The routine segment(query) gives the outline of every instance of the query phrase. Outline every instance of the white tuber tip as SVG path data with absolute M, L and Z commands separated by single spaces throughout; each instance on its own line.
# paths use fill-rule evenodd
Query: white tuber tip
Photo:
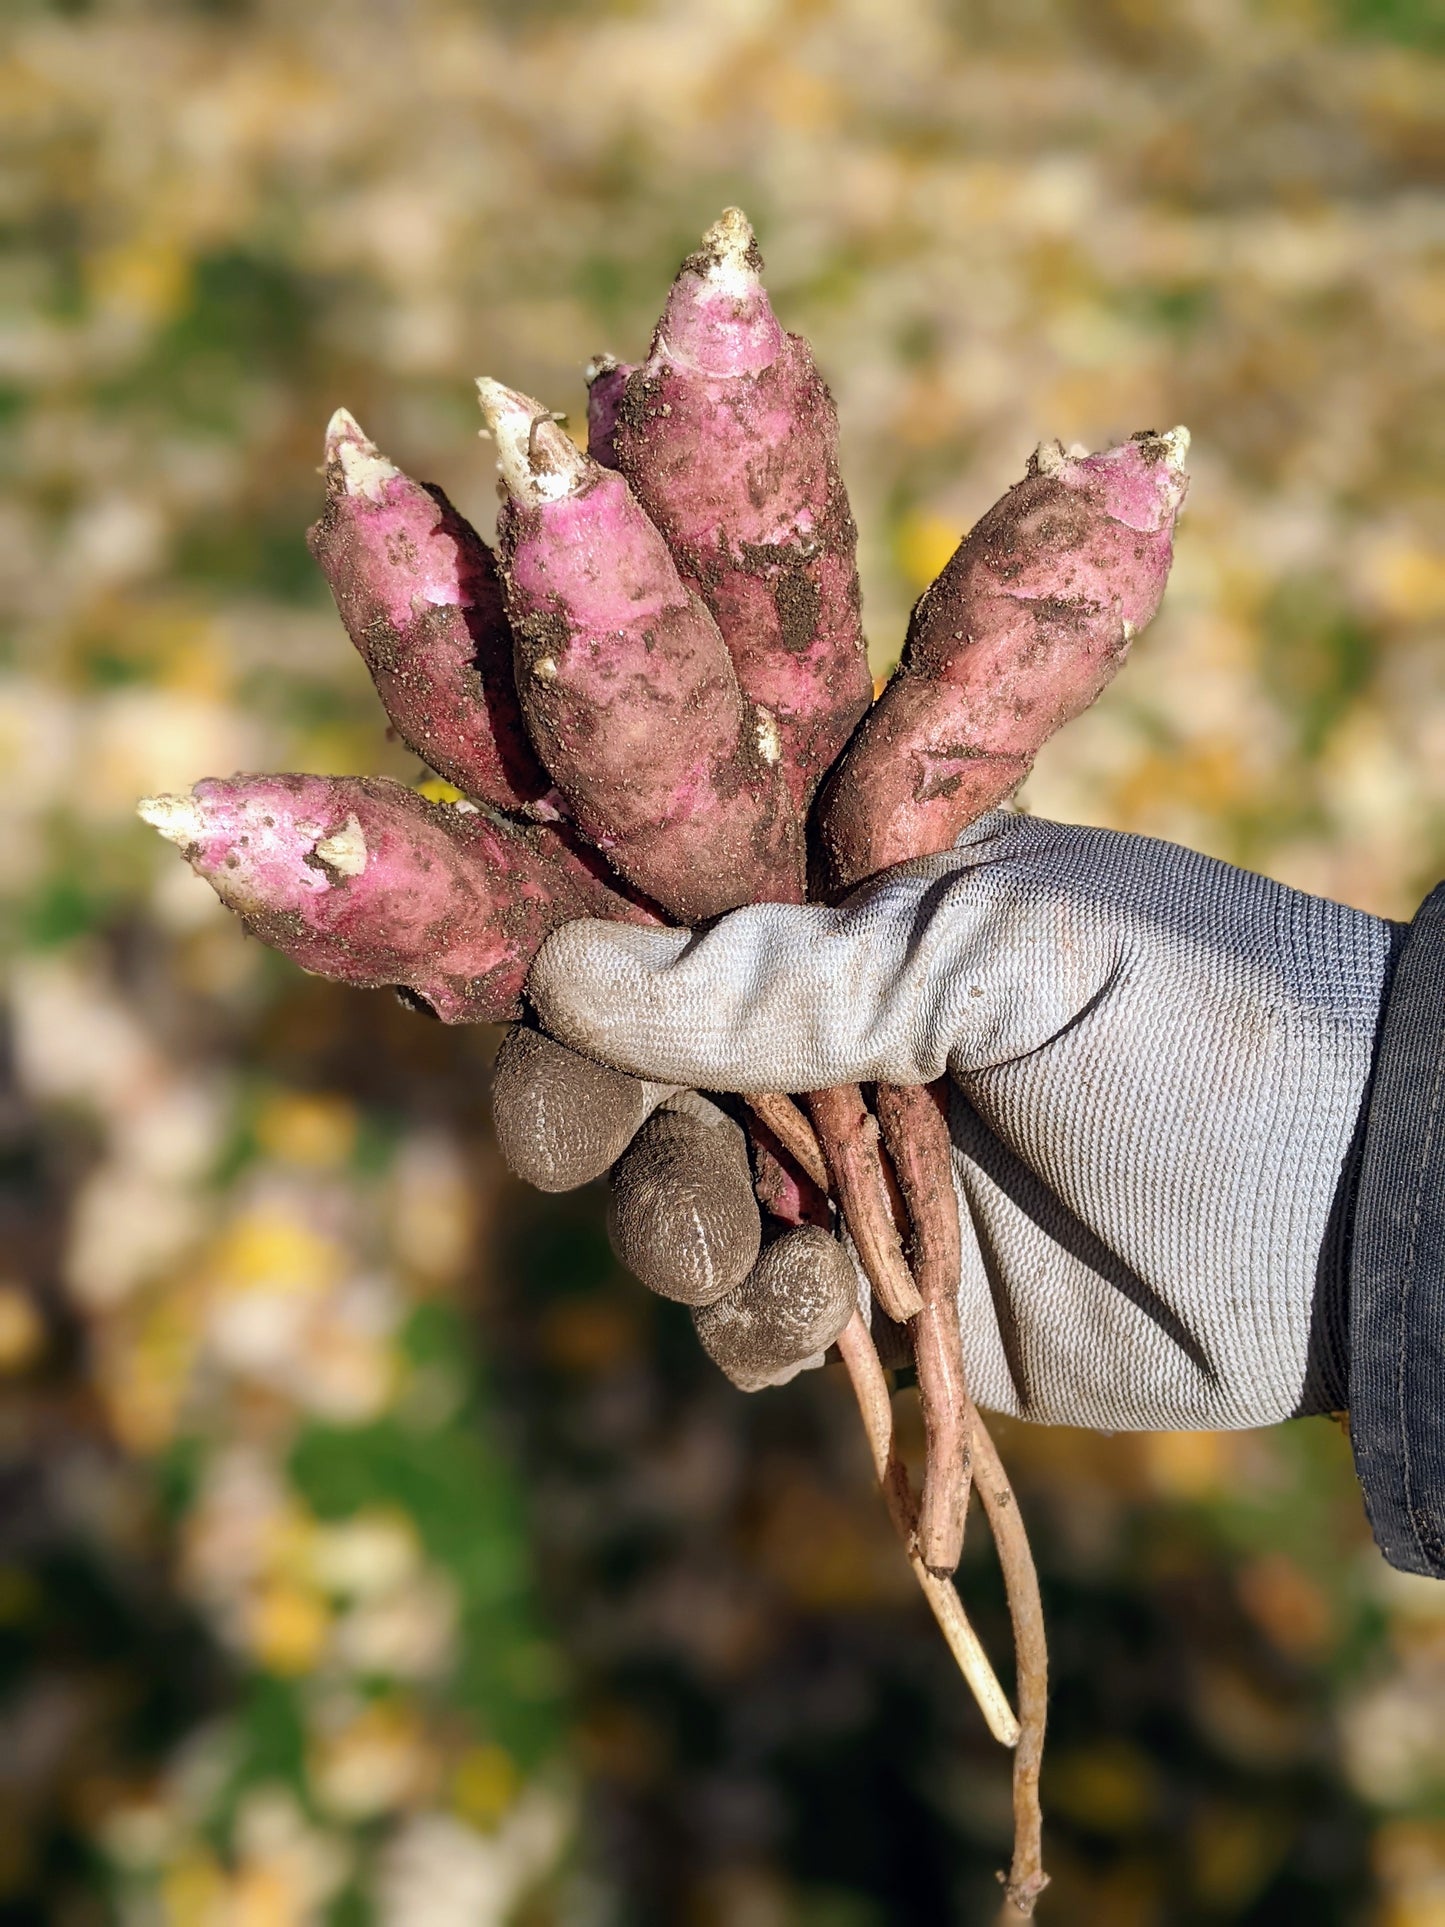
M 709 257 L 704 271 L 706 279 L 724 293 L 739 296 L 750 293 L 760 286 L 759 259 L 754 233 L 745 214 L 738 207 L 728 207 L 704 234 L 700 253 Z
M 590 359 L 584 368 L 584 379 L 589 389 L 602 377 L 615 371 L 620 365 L 619 358 L 610 352 L 602 351 Z
M 595 469 L 545 407 L 487 377 L 477 381 L 478 396 L 488 428 L 497 445 L 499 469 L 511 497 L 525 506 L 538 506 L 580 493 Z
M 1184 425 L 1179 425 L 1162 433 L 1159 438 L 1166 446 L 1166 460 L 1169 466 L 1177 472 L 1182 472 L 1191 444 L 1191 433 Z
M 368 852 L 362 827 L 355 814 L 350 814 L 343 829 L 319 841 L 315 846 L 314 855 L 330 868 L 342 876 L 353 877 L 363 873 L 367 865 Z
M 1040 441 L 1028 465 L 1033 473 L 1051 476 L 1060 473 L 1067 465 L 1067 458 L 1062 443 L 1057 439 Z
M 325 448 L 328 477 L 338 479 L 345 494 L 379 502 L 388 483 L 402 472 L 382 454 L 363 432 L 353 416 L 345 408 L 336 410 L 328 424 Z
M 192 795 L 161 794 L 141 799 L 136 807 L 137 815 L 167 840 L 181 847 L 198 842 L 205 829 L 205 817 L 201 806 Z

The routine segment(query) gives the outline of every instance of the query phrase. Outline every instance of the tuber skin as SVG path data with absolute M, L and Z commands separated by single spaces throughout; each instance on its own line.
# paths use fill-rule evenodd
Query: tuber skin
M 613 398 L 614 370 L 592 389 L 597 422 L 616 410 L 611 434 L 618 464 L 670 547 L 686 582 L 700 594 L 719 624 L 746 696 L 772 716 L 791 793 L 801 813 L 868 706 L 873 692 L 862 626 L 854 524 L 839 469 L 836 409 L 805 342 L 778 324 L 761 279 L 758 249 L 746 217 L 733 207 L 710 229 L 674 281 L 646 363 L 631 372 L 619 401 Z
M 1187 430 L 1137 434 L 1122 446 L 1082 457 L 1045 443 L 1031 460 L 1025 477 L 982 517 L 914 608 L 901 666 L 860 728 L 820 802 L 819 826 L 832 882 L 845 890 L 887 866 L 949 848 L 963 828 L 1017 789 L 1046 739 L 1095 700 L 1123 662 L 1133 638 L 1158 609 L 1171 563 L 1173 525 L 1186 490 Z
M 502 587 L 492 553 L 439 489 L 413 481 L 380 453 L 344 408 L 333 416 L 326 434 L 326 509 L 307 536 L 311 552 L 326 577 L 347 632 L 366 663 L 397 735 L 428 765 L 470 798 L 499 809 L 555 817 L 560 798 L 532 748 L 521 714 L 512 673 L 513 640 L 505 612 Z
M 506 1021 L 520 1014 L 524 978 L 543 939 L 562 923 L 586 914 L 643 921 L 644 913 L 566 860 L 546 828 L 508 824 L 473 807 L 436 804 L 387 779 L 270 775 L 203 780 L 188 795 L 144 798 L 137 813 L 174 844 L 254 934 L 312 973 L 364 987 L 401 986 L 448 1023 Z
M 508 606 L 517 642 L 515 670 L 522 708 L 535 746 L 572 808 L 577 827 L 623 875 L 671 915 L 692 924 L 753 900 L 799 901 L 803 891 L 803 831 L 779 772 L 772 738 L 742 696 L 727 650 L 706 607 L 684 584 L 665 543 L 622 480 L 579 451 L 540 405 L 492 381 L 482 381 L 479 395 L 497 446 L 505 493 L 499 530 Z
M 594 357 L 584 370 L 588 388 L 588 454 L 601 466 L 615 471 L 619 466 L 615 442 L 618 412 L 627 380 L 633 372 L 632 365 L 619 362 L 614 355 L 603 353 Z

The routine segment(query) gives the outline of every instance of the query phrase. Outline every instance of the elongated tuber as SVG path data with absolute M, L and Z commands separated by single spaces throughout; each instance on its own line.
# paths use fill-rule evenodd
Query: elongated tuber
M 805 342 L 781 329 L 768 300 L 753 232 L 739 209 L 728 209 L 679 270 L 645 363 L 630 373 L 619 401 L 608 391 L 617 461 L 649 515 L 666 537 L 686 581 L 700 593 L 719 624 L 746 693 L 776 724 L 784 772 L 801 811 L 869 705 L 872 687 L 863 635 L 854 525 L 838 464 L 836 409 Z
M 502 810 L 537 809 L 555 816 L 555 787 L 535 755 L 522 719 L 512 672 L 513 642 L 496 565 L 490 550 L 438 489 L 414 481 L 383 456 L 344 409 L 336 411 L 326 433 L 326 509 L 307 537 L 312 553 L 326 577 L 347 631 L 366 663 L 388 716 L 400 736 L 422 760 L 468 796 Z
M 622 480 L 581 453 L 541 406 L 493 381 L 478 386 L 498 452 L 506 495 L 500 528 L 509 609 L 517 639 L 516 677 L 531 738 L 574 810 L 577 825 L 621 873 L 672 914 L 690 923 L 754 900 L 797 900 L 802 894 L 803 833 L 778 769 L 775 747 L 744 699 L 717 626 L 700 600 L 685 586 L 665 542 Z
M 176 846 L 253 933 L 307 970 L 361 987 L 400 986 L 410 990 L 446 1022 L 504 1021 L 519 1014 L 523 984 L 535 952 L 552 928 L 579 916 L 640 917 L 624 899 L 559 860 L 547 830 L 503 823 L 476 809 L 437 804 L 385 779 L 273 775 L 202 780 L 189 795 L 147 797 L 139 806 L 140 816 Z
M 1186 490 L 1187 430 L 1144 432 L 1117 448 L 1081 458 L 1047 443 L 1032 457 L 1026 477 L 981 518 L 914 609 L 901 666 L 863 724 L 821 800 L 819 826 L 833 881 L 845 888 L 894 863 L 946 849 L 964 827 L 1016 790 L 1046 739 L 1095 700 L 1122 663 L 1132 640 L 1157 611 L 1170 567 L 1174 521 Z

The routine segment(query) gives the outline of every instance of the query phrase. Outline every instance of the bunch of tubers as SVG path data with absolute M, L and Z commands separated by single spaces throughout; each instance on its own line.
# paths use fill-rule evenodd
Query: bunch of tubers
M 550 931 L 578 916 L 692 925 L 749 902 L 834 898 L 886 866 L 946 849 L 970 822 L 1016 790 L 1045 739 L 1097 697 L 1161 602 L 1185 480 L 1186 431 L 1148 432 L 1098 454 L 1041 446 L 1023 479 L 981 518 L 914 609 L 900 666 L 876 703 L 864 643 L 853 523 L 838 464 L 836 410 L 805 343 L 776 321 L 746 218 L 728 209 L 680 269 L 644 361 L 590 365 L 588 451 L 540 404 L 489 379 L 478 386 L 502 479 L 496 555 L 437 490 L 405 475 L 339 410 L 326 435 L 326 508 L 309 541 L 396 732 L 462 799 L 441 804 L 384 779 L 238 775 L 139 806 L 254 933 L 309 971 L 359 986 L 391 985 L 448 1024 L 519 1019 L 531 960 Z M 624 1149 L 666 1177 L 657 1198 L 690 1196 L 689 1224 L 667 1277 L 646 1277 L 654 1226 L 644 1185 L 613 1212 L 613 1242 L 649 1284 L 690 1304 L 702 1344 L 745 1390 L 774 1384 L 833 1344 L 850 1372 L 884 1494 L 916 1575 L 995 1736 L 1015 1750 L 1015 1851 L 1006 1892 L 1026 1915 L 1043 1887 L 1038 1789 L 1047 1677 L 1037 1585 L 1017 1506 L 968 1391 L 956 1311 L 962 1237 L 972 1235 L 953 1180 L 945 1104 L 938 1089 L 846 1089 L 715 1102 L 591 1066 L 523 1024 L 498 1056 L 497 1085 L 541 1090 L 532 1138 L 502 1149 L 534 1181 L 559 1189 L 604 1171 Z M 1017 1714 L 999 1686 L 953 1588 L 971 1485 L 978 1489 L 1007 1581 L 1017 1655 Z M 910 1334 L 925 1422 L 926 1461 L 920 1498 L 894 1449 L 890 1391 L 838 1228 L 845 1227 L 879 1308 Z

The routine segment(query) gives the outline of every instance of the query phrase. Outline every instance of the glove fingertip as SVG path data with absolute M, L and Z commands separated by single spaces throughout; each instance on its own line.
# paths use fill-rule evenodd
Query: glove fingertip
M 705 1351 L 740 1390 L 755 1391 L 783 1383 L 814 1362 L 835 1342 L 855 1310 L 857 1287 L 851 1260 L 835 1238 L 819 1227 L 804 1225 L 789 1231 L 769 1246 L 748 1276 L 733 1292 L 693 1313 L 694 1327 Z
M 616 1255 L 649 1289 L 672 1300 L 696 1306 L 707 1304 L 733 1290 L 755 1265 L 761 1241 L 761 1222 L 741 1130 L 720 1112 L 712 1124 L 687 1109 L 657 1111 L 613 1172 L 609 1233 Z
M 656 1102 L 661 1090 L 577 1053 L 529 1026 L 516 1026 L 504 1042 L 495 1062 L 492 1096 L 494 1130 L 504 1162 L 515 1176 L 544 1192 L 570 1191 L 601 1175 L 621 1156 Z

